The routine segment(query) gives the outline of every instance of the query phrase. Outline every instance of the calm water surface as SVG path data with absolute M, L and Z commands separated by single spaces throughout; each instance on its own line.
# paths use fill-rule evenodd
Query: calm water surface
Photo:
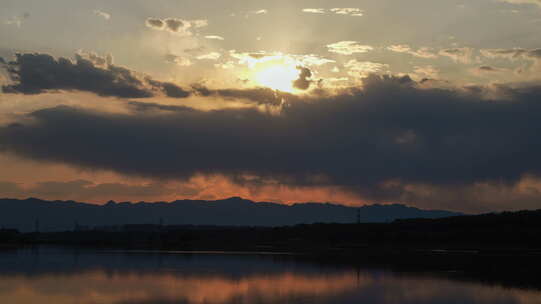
M 360 303 L 418 304 L 485 303 L 496 304 L 511 303 L 536 304 L 541 303 L 541 291 L 534 290 L 506 288 L 443 278 L 439 276 L 398 275 L 387 271 L 325 266 L 303 262 L 282 256 L 267 256 L 232 254 L 185 254 L 175 253 L 163 254 L 139 252 L 112 252 L 39 248 L 41 249 L 0 252 L 0 303 L 19 304 L 31 303 L 130 304 L 192 304 L 267 303 L 271 304 L 298 303 L 333 303 L 337 304 Z

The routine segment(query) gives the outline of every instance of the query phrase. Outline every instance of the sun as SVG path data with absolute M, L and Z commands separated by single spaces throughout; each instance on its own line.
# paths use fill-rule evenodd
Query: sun
M 293 86 L 294 81 L 298 79 L 300 72 L 295 65 L 286 64 L 278 63 L 268 64 L 257 67 L 254 74 L 254 81 L 258 84 L 262 86 L 268 87 L 272 89 L 290 93 L 295 91 L 294 84 Z

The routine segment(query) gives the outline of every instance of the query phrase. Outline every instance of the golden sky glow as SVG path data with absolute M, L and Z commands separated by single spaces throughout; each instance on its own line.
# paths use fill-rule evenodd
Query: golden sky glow
M 257 69 L 254 72 L 254 78 L 255 82 L 262 86 L 290 93 L 294 91 L 293 83 L 299 76 L 299 70 L 295 67 L 290 65 L 282 64 L 269 64 L 269 65 L 255 68 Z
M 243 0 L 220 1 L 74 0 L 2 0 L 0 4 L 0 161 L 0 197 L 38 196 L 50 199 L 71 199 L 101 203 L 110 200 L 134 200 L 217 199 L 233 196 L 287 203 L 302 201 L 330 201 L 344 204 L 395 203 L 472 212 L 540 207 L 541 195 L 541 170 L 533 159 L 538 138 L 526 131 L 539 129 L 535 115 L 541 79 L 541 6 L 537 0 L 498 0 L 454 1 L 342 0 L 336 3 L 309 0 L 264 2 Z

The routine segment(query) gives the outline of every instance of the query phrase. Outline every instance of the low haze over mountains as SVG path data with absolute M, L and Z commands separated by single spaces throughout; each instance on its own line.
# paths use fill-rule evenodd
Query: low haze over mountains
M 277 226 L 316 223 L 355 223 L 359 217 L 360 222 L 389 222 L 396 219 L 413 218 L 437 218 L 460 215 L 460 213 L 438 210 L 423 210 L 396 204 L 392 205 L 371 205 L 358 208 L 324 203 L 310 203 L 296 204 L 289 206 L 280 204 L 263 202 L 254 202 L 236 197 L 217 201 L 198 201 L 186 200 L 169 203 L 162 202 L 158 203 L 116 203 L 112 201 L 102 206 L 70 201 L 56 201 L 52 202 L 35 199 L 20 200 L 12 199 L 0 199 L 0 225 L 6 228 L 14 228 L 24 231 L 55 231 L 72 230 L 77 226 L 82 227 L 111 226 L 129 224 L 203 225 L 234 226 Z

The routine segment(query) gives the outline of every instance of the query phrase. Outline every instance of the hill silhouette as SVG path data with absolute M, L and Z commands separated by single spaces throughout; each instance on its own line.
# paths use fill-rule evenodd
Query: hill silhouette
M 0 199 L 0 225 L 6 228 L 17 229 L 22 232 L 28 232 L 38 230 L 42 232 L 72 230 L 76 227 L 92 227 L 137 224 L 196 225 L 231 226 L 265 226 L 270 227 L 317 223 L 354 223 L 358 220 L 363 223 L 380 223 L 391 222 L 398 219 L 419 218 L 441 218 L 460 215 L 460 213 L 438 210 L 424 210 L 397 204 L 389 205 L 369 205 L 358 208 L 326 203 L 302 203 L 287 205 L 265 202 L 255 202 L 236 197 L 214 201 L 190 200 L 181 200 L 168 203 L 164 202 L 151 203 L 143 202 L 136 203 L 126 202 L 118 203 L 111 201 L 104 205 L 99 205 L 70 201 L 48 201 L 32 198 L 24 200 L 12 199 Z

